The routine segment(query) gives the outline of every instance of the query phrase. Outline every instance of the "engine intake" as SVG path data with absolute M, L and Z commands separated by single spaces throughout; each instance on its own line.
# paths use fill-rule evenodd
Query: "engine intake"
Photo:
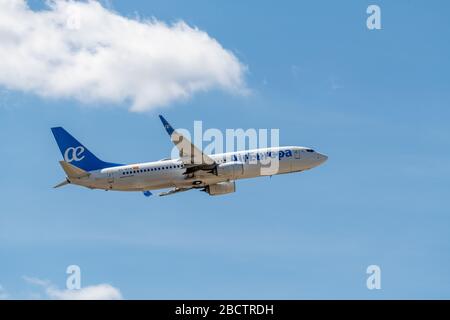
M 210 195 L 221 195 L 235 192 L 235 183 L 234 181 L 232 182 L 220 182 L 216 184 L 209 185 L 205 187 L 205 192 L 206 192 Z

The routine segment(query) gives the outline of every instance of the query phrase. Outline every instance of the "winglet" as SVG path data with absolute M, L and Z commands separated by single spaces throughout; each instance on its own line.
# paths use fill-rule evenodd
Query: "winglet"
M 174 131 L 173 127 L 172 127 L 162 115 L 159 115 L 159 117 L 164 126 L 166 130 L 169 135 L 170 137 Z
M 149 191 L 147 190 L 145 191 L 143 191 L 144 196 L 149 197 L 153 194 Z

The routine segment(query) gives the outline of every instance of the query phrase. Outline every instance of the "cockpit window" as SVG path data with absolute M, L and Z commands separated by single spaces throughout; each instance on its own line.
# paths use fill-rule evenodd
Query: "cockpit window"
M 314 152 L 314 150 L 312 149 L 306 149 L 306 152 Z

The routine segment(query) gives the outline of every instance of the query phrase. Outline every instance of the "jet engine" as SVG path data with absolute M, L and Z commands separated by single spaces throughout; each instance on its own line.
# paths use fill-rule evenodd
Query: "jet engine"
M 235 179 L 243 175 L 244 171 L 244 166 L 242 162 L 233 161 L 233 162 L 224 163 L 217 165 L 215 173 L 216 175 L 221 177 L 225 177 L 229 179 Z
M 219 183 L 206 186 L 204 190 L 206 192 L 210 195 L 221 195 L 235 192 L 235 183 L 234 181 L 232 182 L 219 182 Z

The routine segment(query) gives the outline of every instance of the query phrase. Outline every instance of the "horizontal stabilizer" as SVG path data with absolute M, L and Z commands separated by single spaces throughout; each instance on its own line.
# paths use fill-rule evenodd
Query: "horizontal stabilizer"
M 90 174 L 84 170 L 77 167 L 65 161 L 59 161 L 60 164 L 63 169 L 66 173 L 69 178 L 81 178 L 89 176 Z
M 54 186 L 54 188 L 58 188 L 66 185 L 70 183 L 71 182 L 67 179 L 62 182 Z

